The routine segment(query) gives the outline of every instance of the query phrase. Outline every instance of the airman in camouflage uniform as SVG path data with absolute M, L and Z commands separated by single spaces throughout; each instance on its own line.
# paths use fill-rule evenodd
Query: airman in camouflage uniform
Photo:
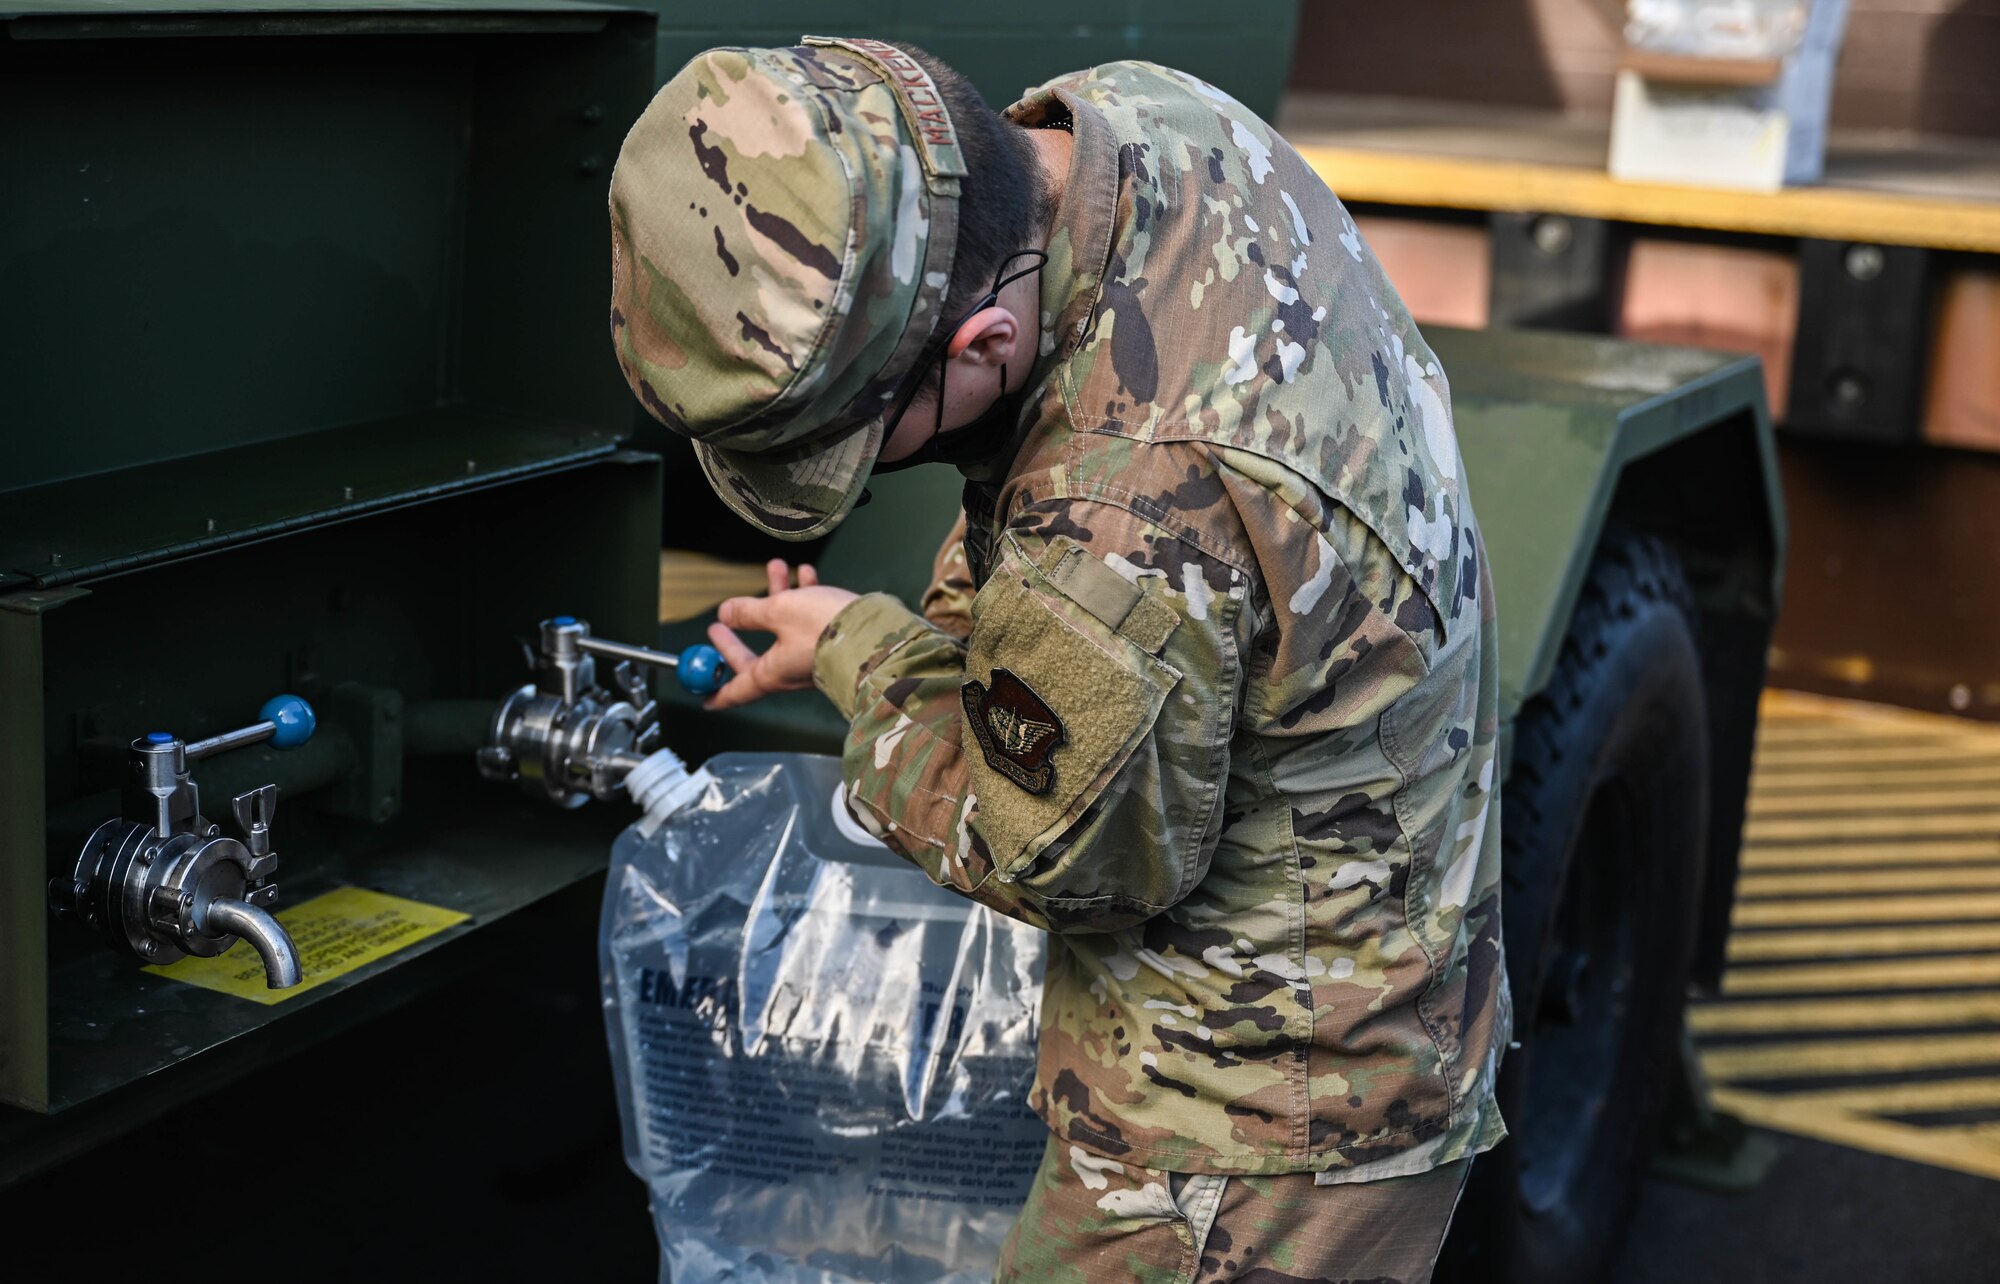
M 1243 106 L 1193 76 L 1124 61 L 1050 81 L 1006 111 L 1018 125 L 1068 127 L 1074 140 L 1040 280 L 1041 342 L 1013 437 L 967 473 L 966 509 L 919 614 L 880 593 L 843 604 L 812 650 L 812 678 L 851 722 L 844 763 L 852 811 L 935 881 L 1053 933 L 1034 1103 L 1055 1136 L 1001 1274 L 1020 1279 L 1426 1279 L 1469 1160 L 1504 1136 L 1492 1089 L 1510 1018 L 1500 939 L 1496 679 L 1491 584 L 1454 438 L 1446 376 L 1338 200 L 1287 144 Z M 889 45 L 710 52 L 668 84 L 626 144 L 612 192 L 619 258 L 613 327 L 626 375 L 653 414 L 694 438 L 718 491 L 740 514 L 779 534 L 817 534 L 852 507 L 881 445 L 880 414 L 938 319 L 935 235 L 949 224 L 950 130 L 922 139 L 927 89 L 911 90 Z

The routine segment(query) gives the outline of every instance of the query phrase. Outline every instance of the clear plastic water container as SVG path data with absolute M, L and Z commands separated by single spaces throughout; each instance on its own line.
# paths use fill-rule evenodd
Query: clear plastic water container
M 673 1281 L 896 1282 L 986 1280 L 1039 1162 L 1048 1132 L 1024 1104 L 1033 1071 L 1044 945 L 1042 934 L 945 891 L 858 828 L 844 809 L 839 761 L 812 755 L 723 755 L 689 777 L 672 761 L 644 776 L 634 795 L 652 808 L 616 841 L 601 926 L 602 987 L 630 1166 L 648 1184 L 662 1252 L 660 1279 Z

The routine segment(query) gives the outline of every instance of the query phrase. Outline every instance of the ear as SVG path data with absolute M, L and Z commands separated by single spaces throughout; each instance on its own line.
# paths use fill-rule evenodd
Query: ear
M 989 306 L 967 318 L 954 334 L 947 348 L 947 355 L 954 360 L 964 360 L 974 365 L 998 368 L 1014 359 L 1019 348 L 1020 323 L 1010 310 L 999 306 Z

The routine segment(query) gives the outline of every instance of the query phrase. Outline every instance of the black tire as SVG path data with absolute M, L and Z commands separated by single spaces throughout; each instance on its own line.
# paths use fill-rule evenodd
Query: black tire
M 1498 1092 L 1512 1138 L 1476 1164 L 1448 1261 L 1462 1281 L 1579 1284 L 1605 1279 L 1633 1204 L 1678 1060 L 1678 1038 L 1698 916 L 1708 779 L 1707 719 L 1691 597 L 1677 556 L 1655 538 L 1608 534 L 1594 559 L 1551 681 L 1521 711 L 1502 801 L 1505 938 L 1518 1044 L 1504 1061 Z

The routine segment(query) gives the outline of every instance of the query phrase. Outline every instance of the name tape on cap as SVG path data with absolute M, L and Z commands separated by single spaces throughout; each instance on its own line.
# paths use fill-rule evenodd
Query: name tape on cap
M 805 44 L 841 49 L 861 59 L 880 73 L 897 98 L 927 175 L 930 179 L 963 177 L 968 173 L 955 128 L 940 90 L 925 68 L 896 45 L 875 39 L 805 36 Z

